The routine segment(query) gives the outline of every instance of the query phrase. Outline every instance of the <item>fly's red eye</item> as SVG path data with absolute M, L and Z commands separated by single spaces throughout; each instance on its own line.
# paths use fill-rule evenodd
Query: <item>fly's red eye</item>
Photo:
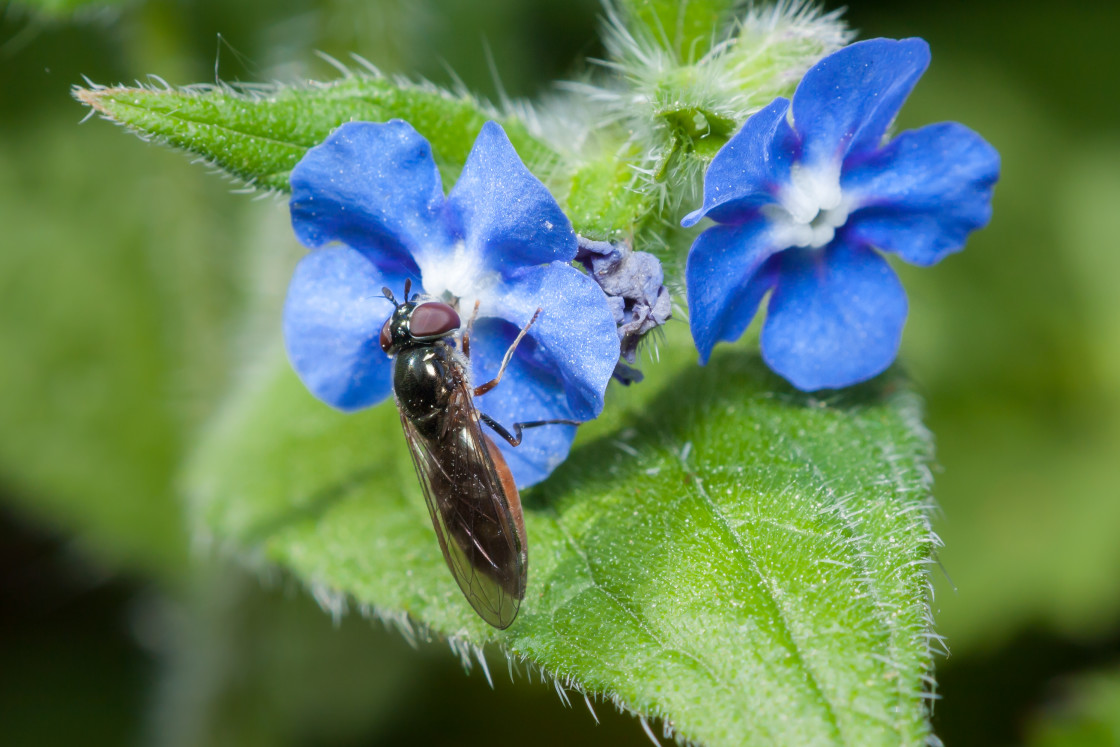
M 384 352 L 389 353 L 392 342 L 392 338 L 390 326 L 392 320 L 391 316 L 383 326 L 380 333 L 380 345 Z
M 460 318 L 455 309 L 445 303 L 437 302 L 427 302 L 417 306 L 410 314 L 409 329 L 412 337 L 421 339 L 442 337 L 449 334 L 460 327 Z

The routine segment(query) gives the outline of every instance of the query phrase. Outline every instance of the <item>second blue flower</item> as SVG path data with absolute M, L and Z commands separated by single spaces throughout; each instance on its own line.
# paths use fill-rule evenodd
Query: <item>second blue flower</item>
M 930 265 L 962 247 L 968 234 L 990 220 L 992 188 L 999 174 L 999 154 L 977 134 L 957 123 L 941 123 L 909 131 L 884 144 L 886 130 L 929 63 L 929 47 L 922 39 L 876 39 L 854 44 L 828 56 L 807 72 L 791 100 L 779 98 L 752 116 L 715 157 L 705 175 L 703 206 L 683 219 L 686 227 L 706 216 L 718 223 L 698 236 L 688 256 L 686 274 L 691 330 L 703 363 L 717 342 L 738 339 L 749 325 L 766 293 L 772 294 L 760 339 L 765 363 L 803 391 L 842 387 L 868 379 L 886 369 L 896 356 L 907 311 L 907 298 L 898 278 L 876 248 L 918 265 Z

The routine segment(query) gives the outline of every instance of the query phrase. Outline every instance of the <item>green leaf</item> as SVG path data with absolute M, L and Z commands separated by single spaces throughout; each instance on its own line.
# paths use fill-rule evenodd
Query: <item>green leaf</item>
M 279 355 L 241 390 L 208 435 L 190 470 L 188 486 L 197 523 L 216 543 L 284 567 L 326 599 L 355 602 L 457 638 L 466 650 L 491 641 L 577 690 L 602 695 L 645 717 L 657 717 L 683 737 L 710 744 L 924 744 L 929 732 L 923 693 L 930 665 L 926 570 L 935 542 L 927 522 L 929 440 L 919 421 L 919 404 L 900 381 L 892 377 L 822 400 L 787 390 L 752 354 L 730 349 L 699 368 L 682 327 L 677 328 L 641 386 L 612 389 L 606 415 L 585 427 L 570 458 L 546 483 L 524 495 L 530 550 L 530 586 L 520 616 L 508 631 L 496 632 L 474 615 L 443 564 L 392 404 L 350 416 L 337 413 L 310 397 Z
M 453 185 L 482 125 L 489 120 L 500 121 L 525 164 L 551 186 L 580 234 L 602 239 L 628 233 L 649 209 L 648 200 L 634 190 L 635 176 L 632 166 L 639 156 L 623 157 L 621 143 L 612 141 L 600 159 L 569 165 L 514 117 L 502 116 L 469 97 L 452 95 L 430 86 L 411 86 L 383 78 L 355 75 L 330 84 L 262 89 L 256 93 L 211 87 L 165 90 L 138 88 L 75 88 L 75 97 L 110 119 L 144 135 L 199 156 L 246 183 L 262 189 L 289 191 L 288 174 L 309 148 L 323 141 L 336 126 L 349 121 L 386 121 L 397 117 L 406 120 L 430 141 L 446 187 Z
M 323 141 L 339 125 L 352 120 L 383 122 L 396 117 L 410 122 L 430 143 L 446 184 L 451 184 L 457 176 L 482 125 L 490 119 L 500 120 L 522 159 L 534 170 L 542 170 L 555 159 L 546 146 L 531 136 L 523 124 L 512 118 L 500 116 L 469 97 L 453 95 L 430 86 L 405 85 L 385 78 L 361 75 L 348 77 L 332 83 L 297 88 L 275 87 L 238 91 L 223 86 L 159 90 L 140 88 L 75 88 L 74 96 L 106 117 L 144 135 L 200 156 L 240 179 L 260 188 L 288 191 L 288 174 L 309 148 Z
M 621 0 L 619 4 L 624 21 L 631 32 L 647 37 L 658 42 L 660 46 L 674 53 L 678 61 L 687 64 L 695 61 L 706 53 L 716 39 L 715 30 L 721 29 L 736 7 L 743 5 L 736 0 Z

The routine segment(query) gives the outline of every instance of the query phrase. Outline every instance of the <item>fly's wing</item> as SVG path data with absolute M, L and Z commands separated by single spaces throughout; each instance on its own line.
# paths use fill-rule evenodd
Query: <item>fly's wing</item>
M 525 592 L 527 576 L 527 551 L 518 493 L 503 461 L 496 467 L 494 453 L 500 461 L 500 453 L 483 433 L 466 383 L 453 390 L 442 434 L 426 438 L 402 415 L 402 423 L 439 543 L 448 566 L 467 600 L 484 620 L 499 629 L 507 628 L 516 616 Z

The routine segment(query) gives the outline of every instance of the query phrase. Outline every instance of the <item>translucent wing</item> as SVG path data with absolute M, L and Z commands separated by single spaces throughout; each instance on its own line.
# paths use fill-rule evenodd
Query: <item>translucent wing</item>
M 499 450 L 482 431 L 467 385 L 463 383 L 453 390 L 441 434 L 426 438 L 402 415 L 401 420 L 436 533 L 448 567 L 468 601 L 484 620 L 499 629 L 507 628 L 516 616 L 525 592 L 527 577 L 527 548 L 519 495 Z

